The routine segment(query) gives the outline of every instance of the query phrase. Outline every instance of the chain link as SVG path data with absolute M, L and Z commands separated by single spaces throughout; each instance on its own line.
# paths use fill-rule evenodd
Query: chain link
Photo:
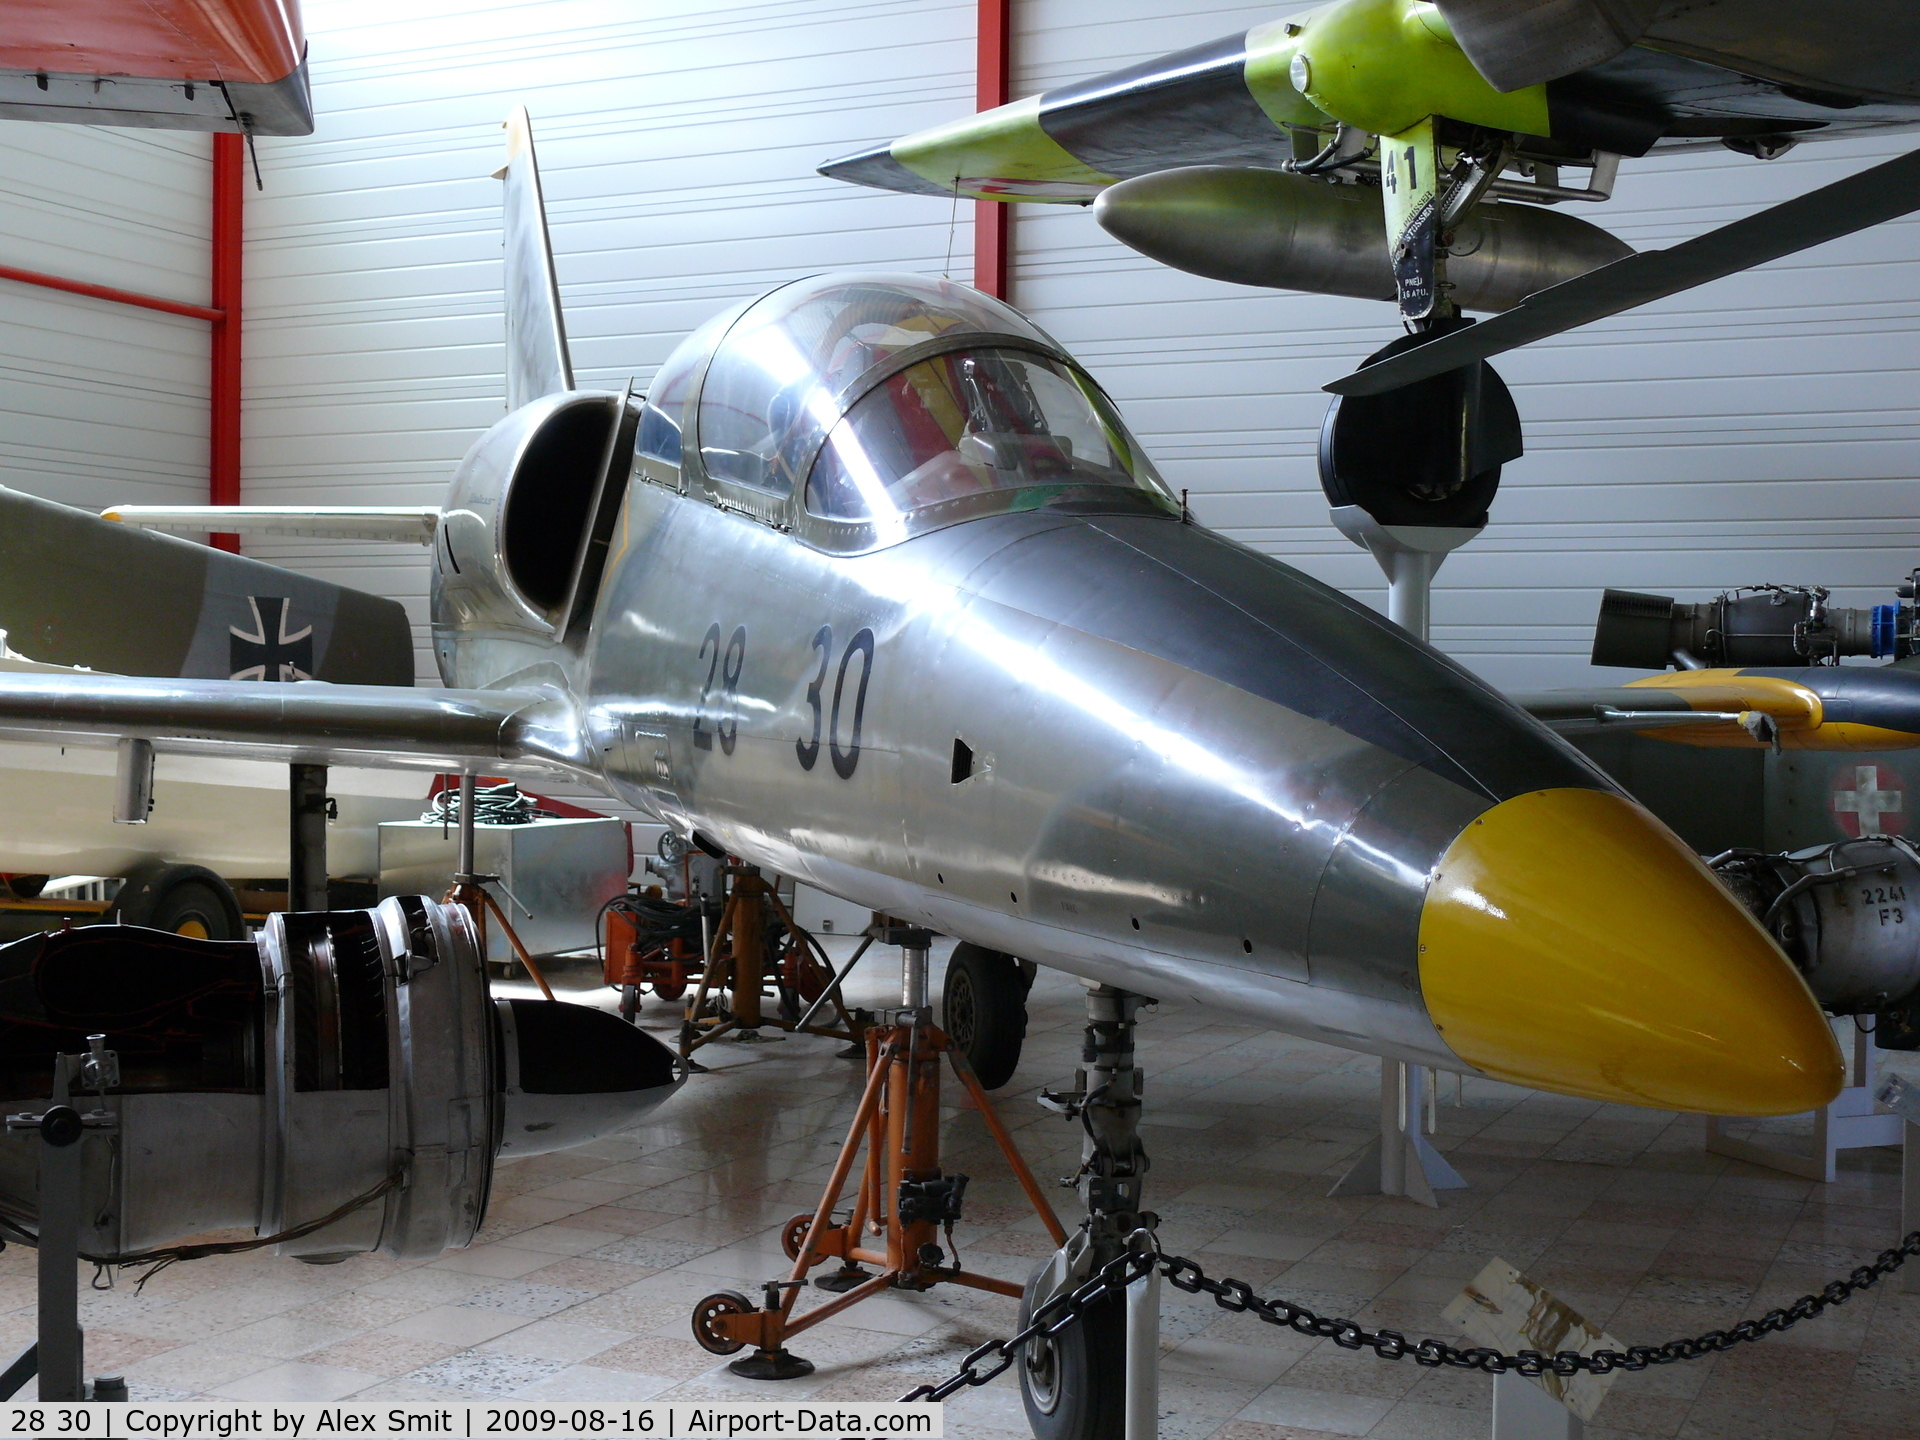
M 1485 1347 L 1460 1348 L 1432 1338 L 1415 1342 L 1392 1330 L 1369 1331 L 1352 1320 L 1320 1316 L 1305 1307 L 1285 1300 L 1262 1300 L 1244 1280 L 1210 1278 L 1189 1258 L 1130 1251 L 1113 1258 L 1081 1286 L 1053 1297 L 1035 1311 L 1029 1323 L 1010 1338 L 986 1343 L 969 1352 L 954 1375 L 939 1384 L 915 1387 L 901 1401 L 942 1400 L 964 1387 L 984 1385 L 1008 1369 L 1030 1339 L 1064 1333 L 1101 1295 L 1119 1291 L 1157 1267 L 1171 1285 L 1187 1293 L 1211 1295 L 1217 1306 L 1353 1350 L 1370 1349 L 1380 1359 L 1397 1360 L 1411 1356 L 1420 1367 L 1469 1369 L 1491 1374 L 1512 1372 L 1529 1377 L 1635 1371 L 1716 1354 L 1782 1332 L 1850 1299 L 1920 1254 L 1920 1231 L 1913 1231 L 1897 1247 L 1881 1252 L 1873 1264 L 1855 1268 L 1847 1276 L 1760 1317 L 1690 1338 L 1586 1354 L 1563 1350 L 1550 1355 L 1526 1349 L 1513 1356 Z
M 1042 1336 L 1058 1336 L 1081 1318 L 1094 1301 L 1109 1292 L 1120 1292 L 1163 1262 L 1156 1253 L 1131 1250 L 1116 1256 L 1077 1288 L 1056 1295 L 1035 1310 L 1028 1324 L 1009 1338 L 987 1342 L 968 1353 L 955 1374 L 937 1385 L 921 1385 L 902 1397 L 902 1403 L 920 1400 L 941 1401 L 964 1387 L 985 1385 L 1009 1368 L 1029 1341 Z M 980 1369 L 980 1363 L 990 1358 L 995 1361 L 989 1369 Z

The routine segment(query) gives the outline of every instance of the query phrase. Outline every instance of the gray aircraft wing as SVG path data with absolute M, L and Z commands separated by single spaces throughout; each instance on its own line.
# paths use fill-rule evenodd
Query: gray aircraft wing
M 275 683 L 79 674 L 0 673 L 0 739 L 101 746 L 128 736 L 149 739 L 158 751 L 306 763 L 447 770 L 483 768 L 489 773 L 578 776 L 590 772 L 575 703 L 559 689 L 466 690 L 296 682 Z

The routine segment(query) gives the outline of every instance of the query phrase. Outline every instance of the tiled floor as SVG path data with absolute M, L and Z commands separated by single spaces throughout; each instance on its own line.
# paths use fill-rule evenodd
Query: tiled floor
M 709 1048 L 714 1073 L 697 1077 L 643 1129 L 587 1148 L 502 1166 L 481 1243 L 423 1266 L 364 1259 L 321 1268 L 255 1255 L 173 1266 L 145 1290 L 82 1291 L 91 1371 L 125 1370 L 136 1398 L 406 1399 L 732 1397 L 783 1395 L 886 1399 L 946 1371 L 968 1347 L 1012 1328 L 1014 1302 L 960 1289 L 878 1296 L 795 1340 L 818 1372 L 783 1386 L 737 1380 L 688 1337 L 689 1306 L 716 1288 L 746 1289 L 784 1269 L 776 1227 L 813 1203 L 856 1098 L 856 1068 L 824 1040 Z M 1816 1288 L 1898 1238 L 1898 1175 L 1893 1151 L 1852 1152 L 1838 1184 L 1824 1187 L 1702 1154 L 1700 1121 L 1468 1082 L 1462 1106 L 1440 1105 L 1438 1143 L 1472 1184 L 1434 1212 L 1402 1199 L 1325 1199 L 1326 1188 L 1368 1136 L 1378 1096 L 1375 1061 L 1170 1006 L 1144 1012 L 1139 1051 L 1149 1079 L 1150 1196 L 1167 1246 L 1272 1294 L 1413 1335 L 1446 1335 L 1440 1310 L 1493 1255 L 1505 1258 L 1629 1343 L 1699 1334 Z M 1618 1379 L 1588 1436 L 1746 1440 L 1911 1440 L 1920 1434 L 1920 1299 L 1885 1287 L 1784 1335 L 1721 1357 Z M 1316 1440 L 1323 1436 L 1450 1440 L 1489 1434 L 1490 1380 L 1348 1353 L 1167 1292 L 1162 1389 L 1165 1440 Z M 1033 1105 L 1032 1090 L 1067 1078 L 1078 1049 L 1079 987 L 1042 971 L 1024 1065 L 998 1107 L 1041 1177 L 1067 1174 L 1078 1160 L 1075 1129 Z M 958 1241 L 969 1265 L 1019 1279 L 1048 1247 L 1010 1180 L 993 1170 L 978 1114 L 954 1109 L 947 1128 L 948 1165 L 975 1175 Z M 1012 1375 L 949 1402 L 948 1435 L 976 1440 L 1027 1436 Z M 0 1263 L 0 1341 L 32 1335 L 33 1256 L 15 1246 Z M 885 1002 L 891 963 L 876 955 L 859 979 L 863 999 Z

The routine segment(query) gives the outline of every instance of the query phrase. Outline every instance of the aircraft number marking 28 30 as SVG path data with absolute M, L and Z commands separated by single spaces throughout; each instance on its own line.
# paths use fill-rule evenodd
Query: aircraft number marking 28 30
M 724 648 L 724 663 L 721 642 L 722 626 L 716 621 L 709 629 L 699 651 L 699 658 L 710 658 L 693 725 L 692 742 L 696 749 L 711 750 L 717 732 L 723 753 L 731 757 L 737 742 L 737 715 L 734 703 L 744 663 L 747 630 L 743 625 L 736 628 Z M 725 717 L 710 732 L 705 725 L 707 703 L 713 689 L 716 672 L 722 684 L 724 699 L 723 709 Z
M 811 772 L 818 760 L 824 724 L 830 761 L 836 774 L 843 779 L 851 778 L 858 765 L 864 719 L 864 707 L 874 662 L 875 642 L 872 630 L 863 627 L 847 642 L 838 667 L 830 711 L 823 706 L 823 689 L 832 654 L 833 634 L 831 626 L 823 625 L 815 634 L 809 647 L 819 653 L 819 666 L 806 691 L 806 702 L 812 713 L 812 731 L 809 740 L 795 740 L 796 759 L 803 770 Z M 848 743 L 844 750 L 840 744 L 841 720 L 849 669 L 856 654 L 861 657 L 861 669 L 853 702 Z

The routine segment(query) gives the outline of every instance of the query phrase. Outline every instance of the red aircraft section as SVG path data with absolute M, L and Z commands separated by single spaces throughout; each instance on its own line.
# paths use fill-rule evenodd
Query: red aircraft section
M 311 134 L 313 123 L 305 60 L 305 42 L 296 0 L 0 0 L 0 117 L 26 120 L 283 135 Z

